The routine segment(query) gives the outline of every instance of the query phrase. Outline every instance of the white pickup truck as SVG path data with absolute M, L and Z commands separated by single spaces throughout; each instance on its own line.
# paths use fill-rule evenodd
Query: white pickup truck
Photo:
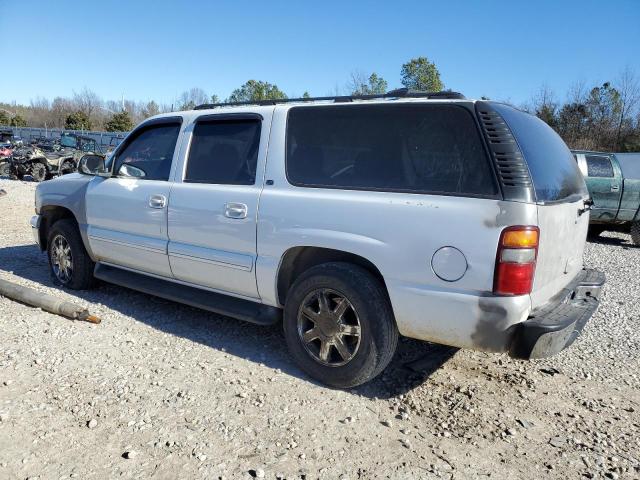
M 508 353 L 521 359 L 557 354 L 574 340 L 597 307 L 604 275 L 583 269 L 582 258 L 589 219 L 590 199 L 580 172 L 564 142 L 543 121 L 504 104 L 470 100 L 451 92 L 428 94 L 401 90 L 378 96 L 305 99 L 232 105 L 207 105 L 188 111 L 159 115 L 139 124 L 107 160 L 90 154 L 81 160 L 79 172 L 37 186 L 36 215 L 31 222 L 37 243 L 48 252 L 53 278 L 68 289 L 90 288 L 95 278 L 255 323 L 283 322 L 286 341 L 294 359 L 309 375 L 332 386 L 347 388 L 366 382 L 382 371 L 393 357 L 399 335 L 458 347 Z

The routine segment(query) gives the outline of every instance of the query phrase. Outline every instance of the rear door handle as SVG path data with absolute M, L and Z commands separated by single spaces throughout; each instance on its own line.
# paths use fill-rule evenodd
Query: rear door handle
M 165 196 L 163 195 L 150 195 L 148 204 L 150 208 L 158 209 L 162 209 L 166 206 L 167 200 Z
M 619 191 L 619 185 L 612 185 L 611 188 L 611 192 L 615 192 Z
M 243 219 L 247 217 L 247 213 L 248 209 L 246 204 L 240 203 L 235 203 L 231 202 L 225 204 L 225 209 L 224 213 L 226 217 L 234 219 Z

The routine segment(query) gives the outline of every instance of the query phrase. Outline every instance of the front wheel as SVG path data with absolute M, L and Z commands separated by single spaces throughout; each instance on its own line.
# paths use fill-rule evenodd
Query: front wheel
M 6 162 L 2 161 L 4 162 L 0 162 L 0 176 L 4 176 L 6 177 L 10 176 L 11 171 L 11 167 L 9 163 L 10 162 Z
M 337 262 L 319 265 L 306 271 L 296 280 L 288 293 L 284 311 L 284 333 L 290 352 L 301 368 L 312 377 L 330 386 L 341 388 L 349 388 L 365 383 L 379 374 L 390 362 L 396 349 L 398 338 L 398 333 L 393 314 L 384 286 L 368 271 L 358 266 L 346 263 Z
M 94 268 L 94 263 L 89 256 L 85 248 L 76 223 L 70 219 L 62 219 L 53 224 L 49 232 L 47 246 L 50 269 L 54 282 L 75 290 L 87 289 L 93 286 L 94 282 L 93 272 Z
M 34 162 L 29 169 L 29 173 L 32 178 L 34 182 L 41 182 L 45 180 L 47 176 L 48 172 L 46 166 L 42 163 L 38 162 Z

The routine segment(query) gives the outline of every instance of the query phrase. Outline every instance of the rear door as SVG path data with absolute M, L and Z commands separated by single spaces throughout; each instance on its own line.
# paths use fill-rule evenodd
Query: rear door
M 259 198 L 263 183 L 263 176 L 272 110 L 261 109 L 261 113 L 202 115 L 186 130 L 190 142 L 182 175 L 177 180 L 171 194 L 168 213 L 169 244 L 168 250 L 171 269 L 177 279 L 200 286 L 252 298 L 258 298 L 255 273 L 256 249 L 256 227 Z
M 586 183 L 594 203 L 591 213 L 591 218 L 598 220 L 611 220 L 615 219 L 619 208 L 622 188 L 620 175 L 616 176 L 611 158 L 607 155 L 591 154 L 585 154 L 585 161 L 587 169 Z
M 573 280 L 582 268 L 582 261 L 589 220 L 589 216 L 585 208 L 585 201 L 589 196 L 584 179 L 573 156 L 564 142 L 546 123 L 536 117 L 504 105 L 494 105 L 508 124 L 514 134 L 528 166 L 534 187 L 538 213 L 538 226 L 540 230 L 540 238 L 535 276 L 531 299 L 534 308 L 547 302 Z

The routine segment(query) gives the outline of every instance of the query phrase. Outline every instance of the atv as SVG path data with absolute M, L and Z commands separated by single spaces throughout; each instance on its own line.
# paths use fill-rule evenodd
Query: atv
M 63 175 L 75 172 L 80 158 L 87 153 L 99 154 L 103 153 L 101 148 L 94 139 L 76 134 L 63 133 L 59 141 L 57 150 L 45 151 L 35 145 L 15 149 L 11 158 L 9 169 L 9 175 L 22 180 L 28 174 L 34 181 L 39 182 L 49 179 L 57 175 Z M 0 166 L 0 176 L 3 170 Z

